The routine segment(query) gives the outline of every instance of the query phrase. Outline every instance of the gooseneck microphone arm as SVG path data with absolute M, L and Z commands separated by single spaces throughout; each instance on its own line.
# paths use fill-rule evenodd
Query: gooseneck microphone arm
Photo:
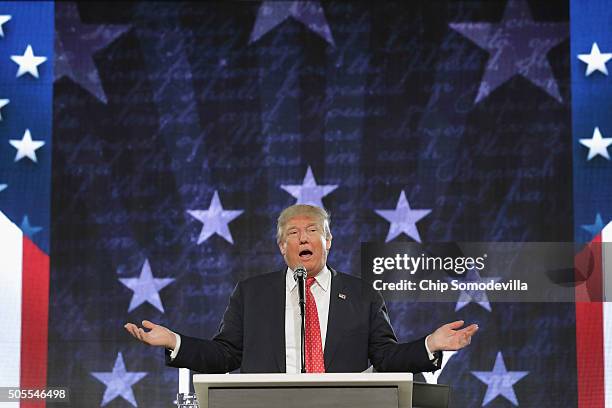
M 293 276 L 297 283 L 298 289 L 298 302 L 300 311 L 301 321 L 301 373 L 306 373 L 305 354 L 305 310 L 306 302 L 305 298 L 306 284 L 307 271 L 303 266 L 299 265 L 294 270 Z

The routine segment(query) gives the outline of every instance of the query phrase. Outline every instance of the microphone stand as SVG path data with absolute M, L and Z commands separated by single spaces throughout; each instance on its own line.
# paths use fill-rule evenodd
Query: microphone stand
M 306 283 L 306 279 L 307 273 L 306 269 L 302 266 L 297 266 L 294 272 L 294 278 L 297 282 L 298 288 L 298 294 L 299 298 L 298 300 L 300 312 L 301 320 L 301 373 L 306 373 L 305 354 L 305 309 L 306 303 L 305 299 Z

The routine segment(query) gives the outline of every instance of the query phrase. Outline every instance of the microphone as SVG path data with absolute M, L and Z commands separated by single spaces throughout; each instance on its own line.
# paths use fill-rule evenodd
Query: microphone
M 294 269 L 293 278 L 297 281 L 298 291 L 298 302 L 300 311 L 301 319 L 301 372 L 306 374 L 305 359 L 305 307 L 306 303 L 305 299 L 306 283 L 307 272 L 303 265 L 299 265 Z
M 305 291 L 307 272 L 303 265 L 298 265 L 295 269 L 293 274 L 294 280 L 296 280 L 298 284 L 298 289 L 299 303 L 301 314 L 304 315 L 305 309 Z

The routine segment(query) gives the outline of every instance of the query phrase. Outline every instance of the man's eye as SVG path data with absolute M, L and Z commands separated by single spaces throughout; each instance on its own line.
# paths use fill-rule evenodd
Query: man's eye
M 296 231 L 289 231 L 288 234 L 290 235 L 294 235 L 298 232 Z

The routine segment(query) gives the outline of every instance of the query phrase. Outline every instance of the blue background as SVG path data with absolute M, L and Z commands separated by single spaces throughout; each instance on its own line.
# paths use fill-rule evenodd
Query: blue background
M 275 242 L 275 219 L 281 209 L 296 202 L 280 185 L 301 184 L 309 165 L 318 183 L 339 186 L 322 200 L 332 215 L 333 245 L 328 264 L 341 271 L 359 275 L 359 242 L 384 242 L 390 224 L 373 210 L 394 208 L 402 190 L 413 208 L 433 210 L 417 224 L 423 242 L 472 241 L 566 241 L 591 239 L 580 225 L 593 223 L 596 211 L 608 218 L 610 163 L 599 157 L 589 162 L 578 138 L 590 138 L 595 125 L 609 136 L 609 78 L 598 74 L 584 78 L 585 65 L 574 56 L 589 52 L 592 41 L 597 41 L 603 53 L 612 50 L 609 31 L 598 33 L 596 27 L 610 27 L 610 12 L 577 2 L 572 3 L 571 36 L 549 50 L 546 57 L 562 98 L 560 102 L 522 76 L 515 75 L 478 103 L 474 102 L 490 54 L 450 27 L 449 23 L 501 21 L 507 1 L 425 2 L 322 2 L 322 7 L 335 44 L 331 44 L 294 18 L 287 18 L 256 41 L 249 41 L 260 8 L 260 2 L 78 4 L 78 19 L 91 27 L 121 27 L 121 33 L 98 48 L 73 48 L 77 59 L 92 58 L 107 104 L 72 77 L 57 78 L 51 101 L 49 62 L 40 66 L 41 78 L 39 117 L 30 125 L 34 138 L 48 141 L 39 154 L 38 170 L 44 169 L 38 199 L 42 220 L 29 220 L 45 228 L 33 239 L 51 255 L 51 281 L 48 385 L 72 387 L 71 407 L 99 406 L 106 387 L 90 373 L 111 371 L 118 352 L 123 354 L 128 371 L 149 373 L 132 387 L 138 406 L 159 407 L 171 405 L 177 390 L 177 370 L 164 367 L 162 352 L 144 347 L 128 338 L 122 324 L 146 318 L 188 334 L 205 337 L 214 336 L 233 286 L 240 279 L 284 267 Z M 472 345 L 451 358 L 438 381 L 453 386 L 452 407 L 481 406 L 487 387 L 470 372 L 492 370 L 496 354 L 501 351 L 508 370 L 530 372 L 513 387 L 521 406 L 576 406 L 575 310 L 572 304 L 494 304 L 490 312 L 473 303 L 455 313 L 455 304 L 390 302 L 390 315 L 399 340 L 407 341 L 422 336 L 444 322 L 461 319 L 481 325 Z M 200 245 L 196 244 L 202 226 L 186 210 L 207 208 L 216 190 L 225 209 L 245 211 L 229 224 L 234 244 L 215 234 Z M 176 279 L 159 292 L 165 313 L 146 303 L 128 312 L 132 292 L 118 280 L 137 277 L 147 259 L 155 277 Z M 0 64 L 0 78 L 12 102 L 2 110 L 2 116 L 17 118 L 28 90 L 12 91 L 16 66 L 8 58 L 12 31 L 27 6 L 3 6 L 12 17 L 0 46 L 8 63 Z M 37 55 L 52 56 L 51 35 L 69 27 L 56 3 L 56 20 L 27 26 Z M 528 2 L 534 20 L 570 24 L 570 6 L 567 2 Z M 28 191 L 18 201 L 10 186 L 0 194 L 1 209 L 19 225 L 23 212 L 32 212 Z M 13 165 L 14 150 L 7 142 L 0 147 L 0 183 Z M 21 138 L 23 123 L 2 121 L 0 126 L 4 139 Z M 499 396 L 486 406 L 507 407 L 513 404 Z M 106 407 L 130 407 L 126 400 L 116 397 Z M 49 16 L 52 3 L 37 3 L 38 11 Z M 27 179 L 14 182 L 20 186 L 35 186 Z M 49 134 L 53 107 L 53 146 Z M 396 241 L 412 240 L 403 233 Z

